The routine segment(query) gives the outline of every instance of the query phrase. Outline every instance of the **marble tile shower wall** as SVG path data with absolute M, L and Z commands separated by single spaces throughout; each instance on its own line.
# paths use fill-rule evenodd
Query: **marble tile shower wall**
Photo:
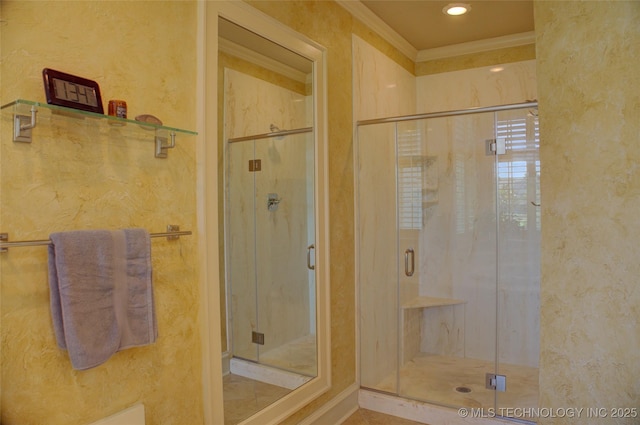
M 271 123 L 283 130 L 295 129 L 311 126 L 311 116 L 308 112 L 305 96 L 277 85 L 233 69 L 225 69 L 225 139 L 269 133 Z
M 537 99 L 536 60 L 529 60 L 520 62 L 444 73 L 417 77 L 417 112 L 424 113 L 517 103 Z
M 495 305 L 496 292 L 495 283 L 495 250 L 487 248 L 496 246 L 494 164 L 485 158 L 483 140 L 494 137 L 493 117 L 474 115 L 443 120 L 447 125 L 430 125 L 424 132 L 431 156 L 453 159 L 438 162 L 438 173 L 440 177 L 439 204 L 440 216 L 430 222 L 423 243 L 440 253 L 436 261 L 429 261 L 429 267 L 439 264 L 440 268 L 452 270 L 451 274 L 440 274 L 440 280 L 435 280 L 425 272 L 420 288 L 421 295 L 434 295 L 474 301 L 465 306 L 465 356 L 492 361 L 495 354 L 495 337 L 500 337 L 500 361 L 537 367 L 539 349 L 538 340 L 539 283 L 533 288 L 513 288 L 512 281 L 500 286 L 498 310 L 512 323 L 498 322 L 498 336 L 495 332 L 495 317 L 494 309 L 485 307 Z M 417 83 L 417 102 L 420 113 L 519 103 L 536 98 L 535 60 L 492 67 L 486 67 L 420 77 Z M 456 223 L 451 223 L 452 213 L 458 214 L 454 208 L 456 192 L 455 185 L 451 180 L 456 172 L 455 167 L 465 169 L 464 186 L 467 208 L 474 209 L 464 212 L 467 226 L 475 226 L 475 232 L 462 232 L 452 239 L 442 232 L 455 233 Z M 511 264 L 528 264 L 530 252 L 515 253 L 502 250 L 498 255 Z M 535 312 L 534 316 L 514 311 L 514 304 L 522 312 Z M 517 330 L 517 338 L 509 339 L 509 331 Z M 537 341 L 523 349 L 521 341 Z
M 416 112 L 416 78 L 410 73 L 369 44 L 360 38 L 354 35 L 352 40 L 353 46 L 353 82 L 354 116 L 355 120 L 362 120 L 412 114 Z

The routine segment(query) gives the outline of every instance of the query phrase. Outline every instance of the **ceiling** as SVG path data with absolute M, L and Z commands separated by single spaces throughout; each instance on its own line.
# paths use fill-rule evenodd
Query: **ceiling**
M 422 61 L 526 44 L 530 44 L 534 38 L 533 0 L 454 0 L 450 1 L 432 0 L 335 0 L 342 6 L 413 60 Z M 219 19 L 220 50 L 253 62 L 257 61 L 269 69 L 276 64 L 285 64 L 288 69 L 278 68 L 278 72 L 285 74 L 296 80 L 305 81 L 311 70 L 311 62 L 306 59 L 224 19 Z M 461 2 L 471 5 L 471 11 L 461 16 L 446 16 L 441 10 L 448 4 Z
M 431 0 L 361 0 L 360 2 L 418 51 L 422 51 L 475 41 L 495 38 L 530 32 L 534 30 L 533 7 L 533 0 L 494 0 L 490 1 L 458 0 L 447 1 Z M 465 3 L 471 5 L 471 9 L 467 14 L 460 16 L 448 16 L 441 11 L 449 3 Z

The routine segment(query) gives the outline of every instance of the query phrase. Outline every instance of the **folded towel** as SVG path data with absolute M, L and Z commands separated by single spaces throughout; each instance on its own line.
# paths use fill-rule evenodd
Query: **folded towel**
M 153 343 L 157 337 L 157 328 L 152 291 L 150 241 L 148 232 L 144 229 L 111 230 L 88 230 L 54 233 L 50 235 L 52 243 L 49 247 L 49 278 L 52 318 L 58 346 L 68 351 L 74 369 L 84 370 L 100 365 L 119 350 Z

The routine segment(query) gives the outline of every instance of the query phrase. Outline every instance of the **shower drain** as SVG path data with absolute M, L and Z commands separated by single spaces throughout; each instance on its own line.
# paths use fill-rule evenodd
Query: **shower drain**
M 460 386 L 455 388 L 455 391 L 461 393 L 470 393 L 472 390 L 469 388 L 464 386 Z

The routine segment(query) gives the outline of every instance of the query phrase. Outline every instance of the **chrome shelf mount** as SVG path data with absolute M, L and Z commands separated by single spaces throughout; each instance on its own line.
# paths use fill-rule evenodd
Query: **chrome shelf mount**
M 26 115 L 14 114 L 14 133 L 13 142 L 31 143 L 32 140 L 31 129 L 35 128 L 37 123 L 36 115 L 37 113 L 37 108 L 33 105 L 30 110 L 32 115 L 28 116 Z

